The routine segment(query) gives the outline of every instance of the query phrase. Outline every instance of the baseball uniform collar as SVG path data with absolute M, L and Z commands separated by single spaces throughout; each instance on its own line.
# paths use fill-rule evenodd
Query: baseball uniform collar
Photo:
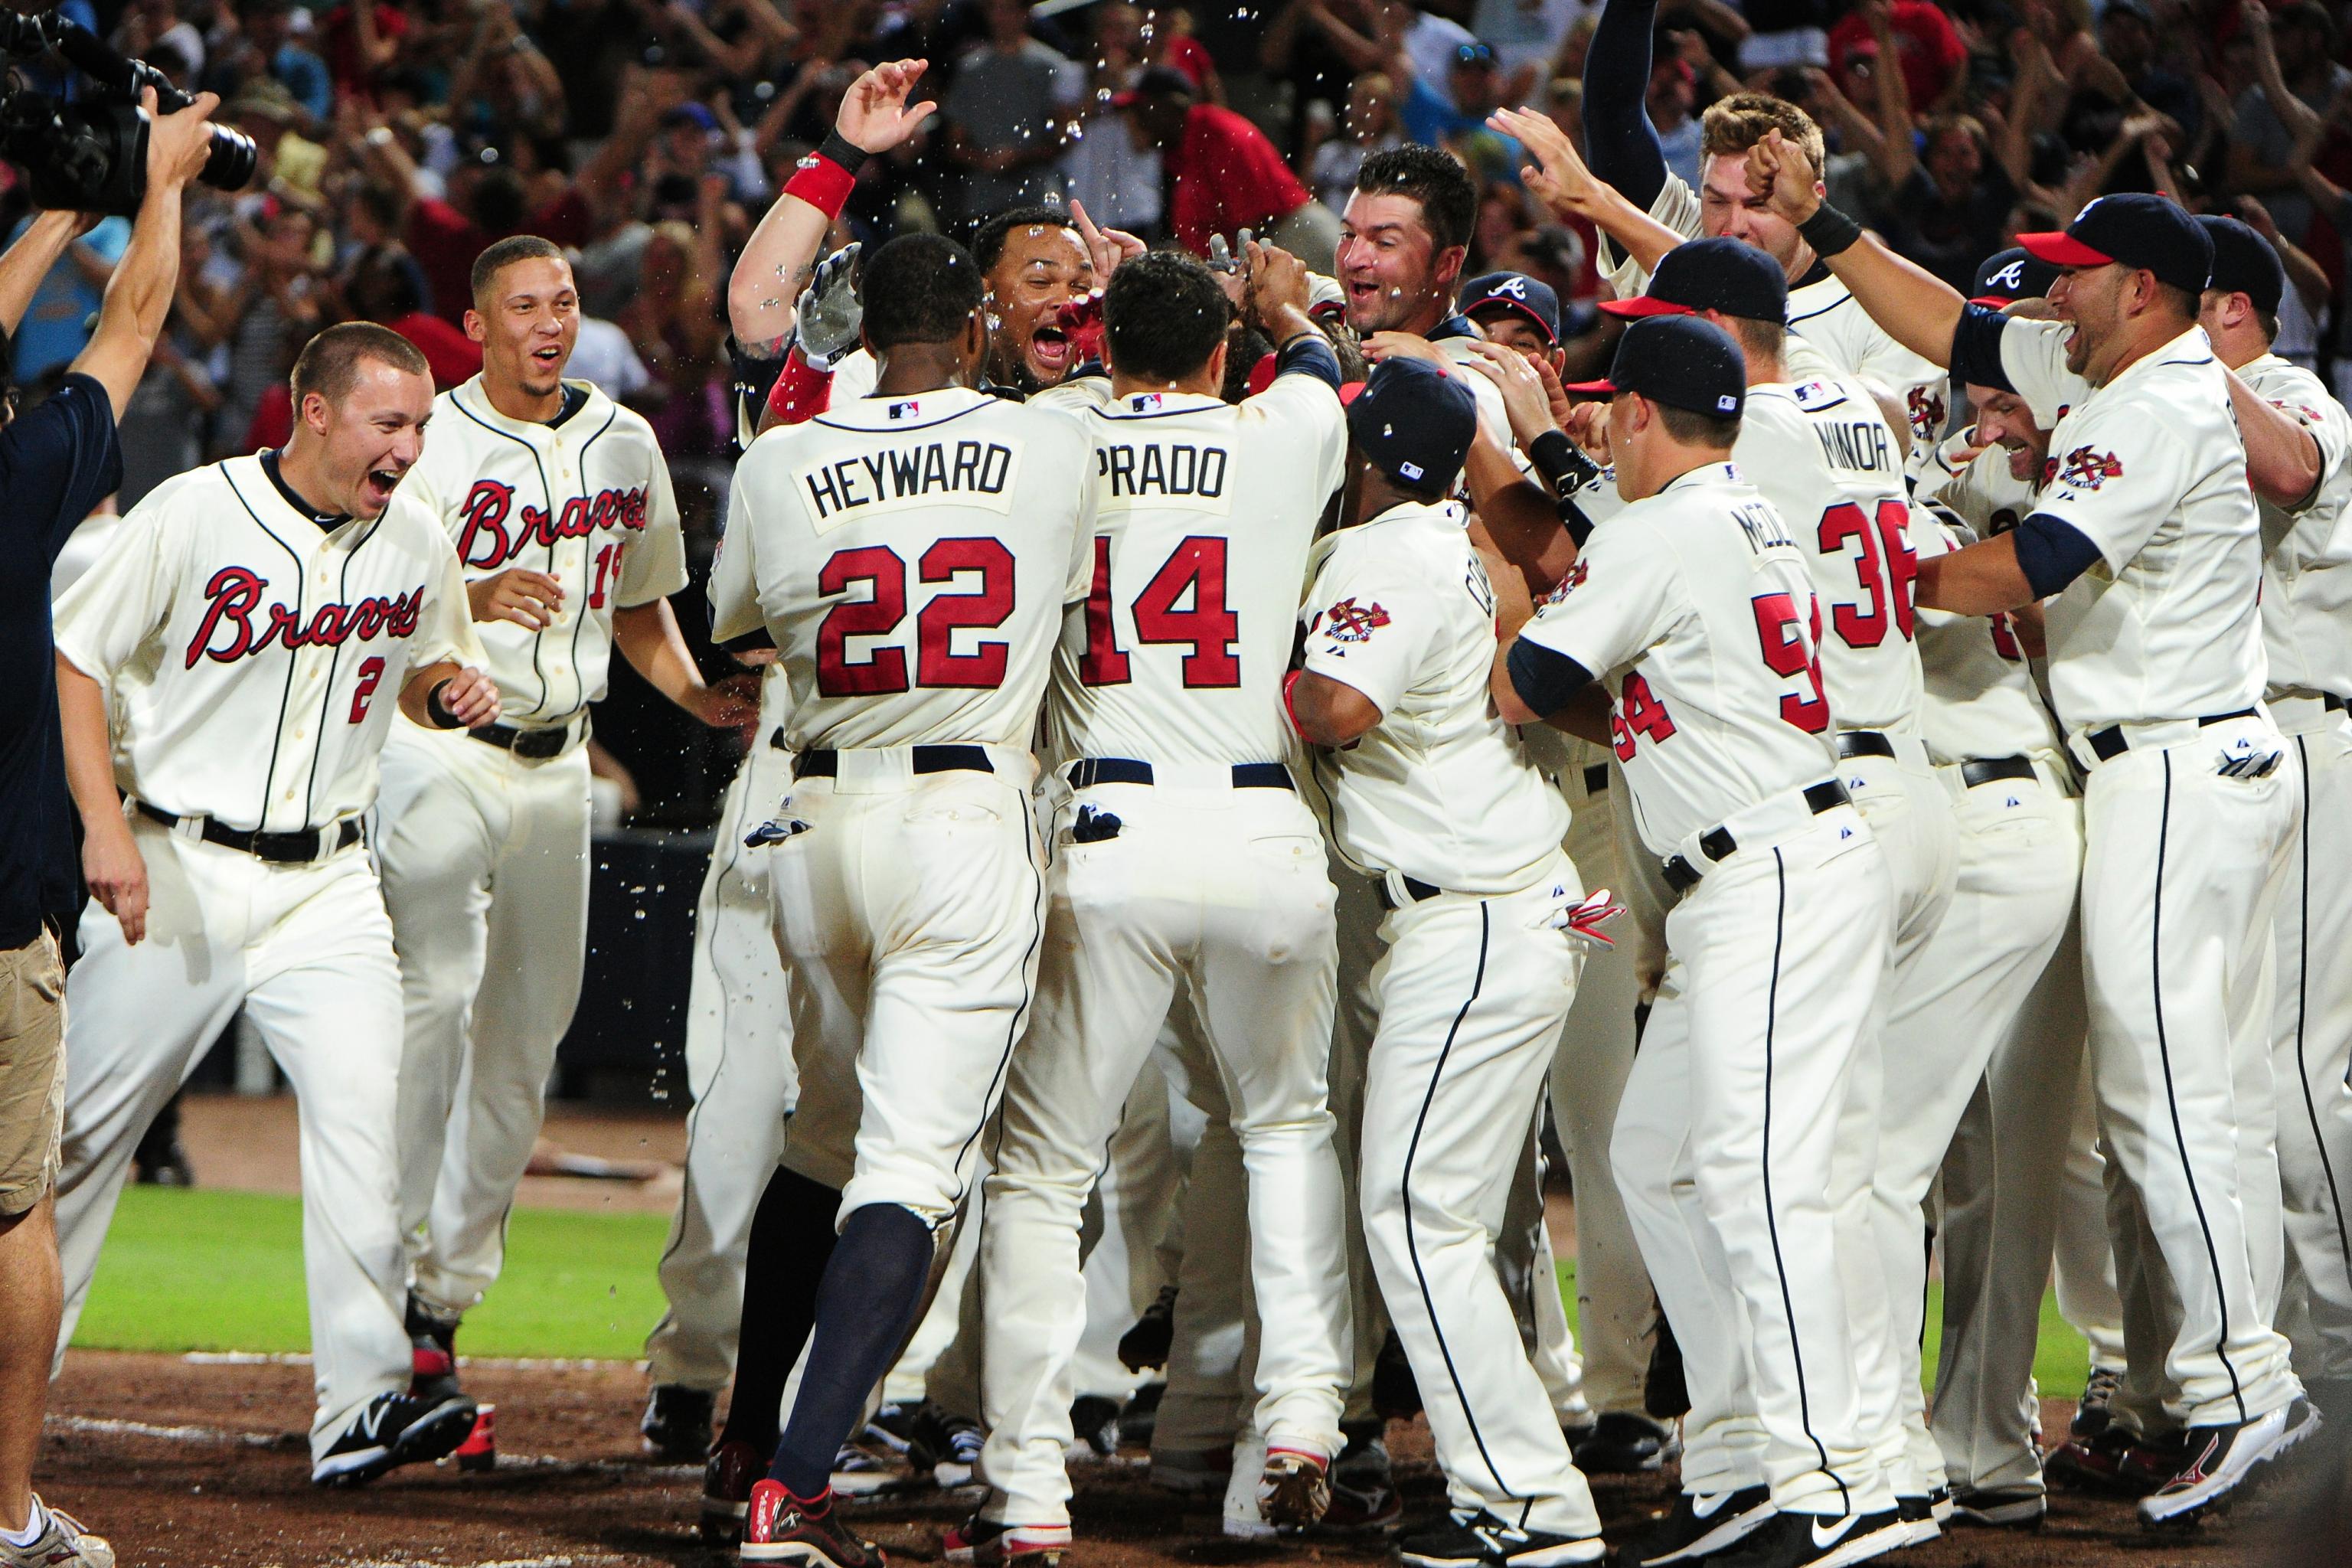
M 2170 364 L 2215 363 L 2210 341 L 2200 325 L 2192 324 L 2179 335 L 2126 365 L 2097 391 L 2104 393 L 2127 383 L 2147 369 Z
M 1221 398 L 1205 394 L 1177 392 L 1136 392 L 1110 399 L 1099 411 L 1103 417 L 1123 419 L 1150 418 L 1226 405 Z
M 877 393 L 832 408 L 811 422 L 833 427 L 874 431 L 900 431 L 919 428 L 967 414 L 974 408 L 992 405 L 1000 401 L 986 392 L 959 386 L 947 386 L 889 397 Z
M 471 418 L 500 433 L 527 440 L 535 445 L 557 441 L 559 428 L 593 430 L 603 420 L 588 418 L 599 404 L 609 401 L 592 382 L 568 377 L 563 380 L 564 397 L 557 420 L 548 423 L 510 419 L 494 406 L 478 374 L 448 394 L 454 402 Z
M 1715 488 L 1745 483 L 1736 465 L 1727 461 L 1703 464 L 1678 476 L 1663 486 L 1658 493 L 1663 495 L 1687 489 Z

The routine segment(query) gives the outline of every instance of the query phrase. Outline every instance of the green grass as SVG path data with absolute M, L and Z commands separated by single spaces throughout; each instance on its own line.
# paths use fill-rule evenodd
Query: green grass
M 292 1197 L 131 1186 L 123 1194 L 74 1343 L 82 1348 L 183 1352 L 193 1351 L 307 1352 L 310 1344 L 302 1280 L 299 1203 Z M 467 1315 L 463 1350 L 472 1355 L 635 1359 L 663 1309 L 655 1270 L 667 1228 L 665 1215 L 518 1209 L 512 1216 L 504 1276 L 481 1306 Z
M 310 1348 L 301 1271 L 299 1203 L 291 1197 L 132 1186 L 124 1192 L 75 1342 L 81 1348 L 181 1352 L 194 1351 L 297 1352 Z M 663 1308 L 655 1272 L 667 1222 L 656 1215 L 519 1209 L 513 1214 L 504 1277 L 466 1322 L 465 1351 L 473 1355 L 634 1359 Z M 2087 1348 L 2045 1298 L 2035 1373 L 2043 1395 L 2071 1398 L 2080 1394 L 2087 1372 Z M 1931 1287 L 1925 1361 L 1932 1375 L 1940 1323 L 1940 1287 Z M 1570 1321 L 1576 1317 L 1573 1263 L 1559 1269 Z

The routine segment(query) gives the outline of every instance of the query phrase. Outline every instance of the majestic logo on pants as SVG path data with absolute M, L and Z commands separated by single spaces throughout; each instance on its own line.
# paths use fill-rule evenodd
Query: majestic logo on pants
M 319 606 L 304 623 L 298 605 L 268 605 L 264 626 L 254 626 L 268 581 L 250 569 L 231 565 L 217 571 L 205 586 L 205 596 L 210 602 L 198 629 L 186 648 L 184 668 L 193 668 L 202 658 L 226 664 L 265 651 L 274 644 L 290 650 L 315 646 L 338 646 L 349 640 L 370 641 L 380 636 L 404 639 L 415 633 L 425 590 L 424 584 L 395 597 L 376 595 L 348 605 L 331 602 Z
M 459 510 L 463 522 L 457 547 L 464 565 L 476 569 L 498 569 L 514 561 L 525 548 L 536 544 L 551 548 L 560 540 L 583 537 L 614 528 L 641 531 L 646 525 L 647 490 L 643 485 L 631 489 L 606 489 L 591 497 L 572 496 L 551 520 L 546 508 L 524 505 L 512 530 L 507 524 L 513 509 L 514 486 L 486 478 L 474 482 Z

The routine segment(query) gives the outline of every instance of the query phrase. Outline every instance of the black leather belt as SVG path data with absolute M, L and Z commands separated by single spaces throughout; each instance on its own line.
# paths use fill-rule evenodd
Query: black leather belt
M 2025 780 L 2036 778 L 2036 771 L 2031 760 L 2022 754 L 2009 757 L 1968 759 L 1959 765 L 1965 787 L 1972 788 L 1981 784 L 2000 780 Z
M 1817 816 L 1849 802 L 1849 795 L 1842 780 L 1827 780 L 1803 789 L 1802 797 L 1811 813 Z M 1738 842 L 1727 827 L 1719 826 L 1700 836 L 1699 847 L 1709 862 L 1721 862 L 1738 851 Z M 1702 872 L 1685 857 L 1678 855 L 1667 860 L 1662 871 L 1669 888 L 1680 893 L 1699 882 Z
M 474 740 L 495 746 L 528 760 L 543 760 L 562 754 L 571 742 L 573 731 L 571 723 L 553 727 L 526 728 L 494 723 L 465 731 Z
M 1836 751 L 1841 759 L 1867 755 L 1894 759 L 1896 753 L 1890 741 L 1885 734 L 1873 731 L 1857 730 L 1839 731 L 1836 736 Z
M 911 772 L 920 775 L 952 771 L 969 771 L 992 773 L 995 770 L 984 746 L 966 744 L 931 744 L 911 746 Z M 794 757 L 793 771 L 793 778 L 838 776 L 840 752 L 832 748 L 806 751 Z
M 2100 762 L 2110 761 L 2128 749 L 2128 742 L 2122 725 L 2112 725 L 2084 736 L 2086 742 Z M 2233 711 L 2200 717 L 2196 721 L 2200 726 L 2208 726 L 2256 716 L 2259 710 L 2252 706 Z
M 1410 877 L 1402 877 L 1407 899 L 1415 903 L 1436 897 L 1443 889 L 1436 886 Z M 1383 910 L 1391 911 L 1400 907 L 1390 889 L 1386 879 L 1382 879 L 1376 884 L 1379 900 Z
M 1101 784 L 1155 784 L 1155 771 L 1151 763 L 1122 758 L 1087 758 L 1073 763 L 1068 772 L 1068 783 L 1073 789 L 1084 789 Z M 1234 788 L 1276 788 L 1295 791 L 1295 784 L 1285 763 L 1261 763 L 1231 765 L 1231 784 Z
M 206 842 L 247 853 L 267 862 L 280 864 L 307 864 L 325 858 L 320 854 L 321 834 L 319 830 L 294 832 L 266 832 L 236 830 L 208 817 L 204 819 L 200 836 Z M 346 818 L 338 826 L 330 853 L 338 852 L 359 841 L 362 835 L 357 818 Z M 142 800 L 133 803 L 139 814 L 168 827 L 176 827 L 185 818 Z
M 1608 766 L 1604 763 L 1587 766 L 1583 773 L 1584 789 L 1588 796 L 1605 792 L 1609 786 L 1610 775 Z

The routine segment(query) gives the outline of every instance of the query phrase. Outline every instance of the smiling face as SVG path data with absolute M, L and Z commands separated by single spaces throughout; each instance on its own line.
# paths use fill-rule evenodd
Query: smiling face
M 1488 340 L 1499 346 L 1510 348 L 1531 362 L 1549 363 L 1557 372 L 1562 357 L 1547 340 L 1540 328 L 1515 310 L 1489 307 L 1472 317 L 1485 331 Z
M 495 389 L 511 388 L 534 400 L 555 395 L 577 338 L 580 318 L 578 299 L 568 262 L 554 257 L 531 257 L 508 264 L 493 275 L 466 316 L 466 331 L 483 347 L 485 380 Z
M 988 374 L 1002 384 L 1042 388 L 1058 384 L 1073 369 L 1068 341 L 1055 319 L 1056 307 L 1085 298 L 1095 285 L 1091 260 L 1075 230 L 1056 224 L 1017 226 L 1007 237 L 1002 253 L 988 276 L 985 304 L 990 324 Z
M 421 454 L 425 427 L 431 413 L 434 395 L 431 378 L 373 358 L 360 360 L 353 386 L 338 401 L 314 391 L 304 398 L 293 440 L 313 448 L 324 494 L 306 494 L 307 500 L 367 521 L 382 516 L 401 480 Z
M 2111 372 L 2125 322 L 2125 293 L 2135 287 L 2138 273 L 2112 263 L 2096 267 L 2064 268 L 2047 294 L 2057 319 L 2073 326 L 2064 349 L 2067 370 L 2096 385 L 2103 384 Z
M 1445 316 L 1445 304 L 1461 268 L 1465 250 L 1454 246 L 1439 252 L 1416 197 L 1392 193 L 1370 194 L 1353 192 L 1343 216 L 1343 234 L 1336 254 L 1339 278 L 1346 292 L 1346 321 L 1360 334 L 1396 330 L 1425 330 Z
M 2050 435 L 2035 423 L 2026 401 L 2015 394 L 1972 383 L 1966 389 L 1974 412 L 1977 441 L 2003 447 L 2011 477 L 2030 484 L 2039 481 Z

